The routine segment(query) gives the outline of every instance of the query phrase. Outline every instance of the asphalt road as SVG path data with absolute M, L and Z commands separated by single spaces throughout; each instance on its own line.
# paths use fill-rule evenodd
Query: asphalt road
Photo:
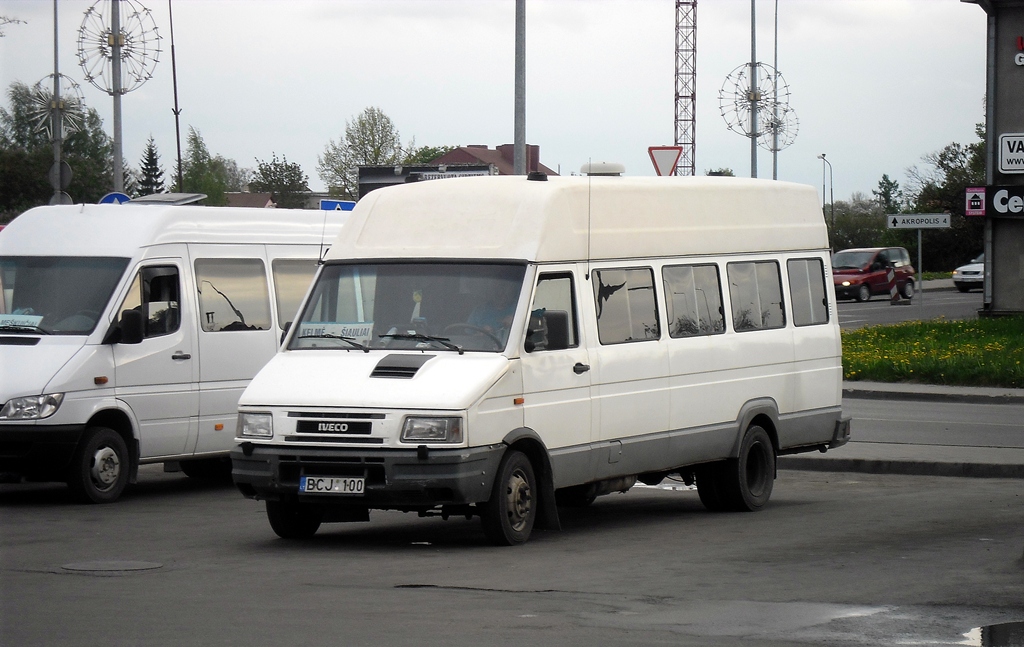
M 867 302 L 839 301 L 838 306 L 840 326 L 844 329 L 851 329 L 870 325 L 889 324 L 915 320 L 929 320 L 941 318 L 953 320 L 976 319 L 983 304 L 983 294 L 979 291 L 964 293 L 949 289 L 931 290 L 926 289 L 923 295 L 919 292 L 909 303 L 904 301 L 897 305 L 891 305 L 888 299 L 878 296 Z
M 396 512 L 375 512 L 368 523 L 327 525 L 309 542 L 280 541 L 267 525 L 262 504 L 244 499 L 231 487 L 206 485 L 150 467 L 120 503 L 104 506 L 74 505 L 59 484 L 0 484 L 0 645 L 281 645 L 809 645 L 982 644 L 976 627 L 1024 621 L 1024 481 L 781 471 L 770 504 L 759 513 L 714 514 L 704 511 L 695 491 L 670 484 L 602 497 L 588 509 L 563 511 L 561 532 L 540 531 L 522 548 L 486 547 L 478 520 L 423 518 Z

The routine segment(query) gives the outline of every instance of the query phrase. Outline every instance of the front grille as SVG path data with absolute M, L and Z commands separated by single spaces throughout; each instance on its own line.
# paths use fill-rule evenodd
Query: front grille
M 367 444 L 383 444 L 384 438 L 378 438 L 354 436 L 331 436 L 307 435 L 285 437 L 285 442 L 311 442 L 334 443 Z

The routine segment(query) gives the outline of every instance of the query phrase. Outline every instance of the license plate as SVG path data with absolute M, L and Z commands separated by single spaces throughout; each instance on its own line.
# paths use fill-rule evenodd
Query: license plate
M 302 476 L 299 482 L 299 492 L 306 494 L 349 495 L 364 495 L 365 480 L 363 477 L 330 477 Z

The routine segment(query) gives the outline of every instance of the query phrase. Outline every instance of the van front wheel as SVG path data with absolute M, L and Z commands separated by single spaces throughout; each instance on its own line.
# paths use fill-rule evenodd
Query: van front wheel
M 266 501 L 266 509 L 269 522 L 276 535 L 284 539 L 307 539 L 312 537 L 320 527 L 323 517 L 321 512 L 293 501 Z
M 528 458 L 521 451 L 509 450 L 501 461 L 489 501 L 482 505 L 481 518 L 485 535 L 495 545 L 513 546 L 526 542 L 530 535 L 537 515 L 537 487 L 533 468 Z
M 67 475 L 67 483 L 74 497 L 80 501 L 88 503 L 109 503 L 118 499 L 127 485 L 130 473 L 128 450 L 124 439 L 113 430 L 105 427 L 91 427 L 86 431 L 75 453 Z

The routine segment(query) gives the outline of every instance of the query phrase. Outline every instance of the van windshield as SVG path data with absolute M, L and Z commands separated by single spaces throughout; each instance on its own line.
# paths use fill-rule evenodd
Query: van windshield
M 86 335 L 93 331 L 129 261 L 128 258 L 90 257 L 7 256 L 0 258 L 0 333 L 9 332 L 66 335 Z
M 499 352 L 505 349 L 525 275 L 525 265 L 442 262 L 325 265 L 319 275 L 290 342 L 289 349 L 326 349 L 355 350 L 370 348 Z
M 875 255 L 875 252 L 865 252 L 843 251 L 834 254 L 831 261 L 833 269 L 860 269 L 865 267 L 871 263 Z

